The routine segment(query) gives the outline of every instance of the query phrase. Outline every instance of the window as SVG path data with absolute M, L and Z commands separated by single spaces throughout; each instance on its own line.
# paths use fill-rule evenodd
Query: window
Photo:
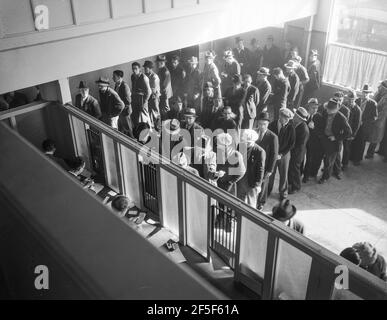
M 379 83 L 387 77 L 387 1 L 383 0 L 336 0 L 334 7 L 330 30 L 329 43 L 328 47 L 323 78 L 324 82 L 345 87 L 350 87 L 359 90 L 366 83 L 370 84 L 375 90 Z

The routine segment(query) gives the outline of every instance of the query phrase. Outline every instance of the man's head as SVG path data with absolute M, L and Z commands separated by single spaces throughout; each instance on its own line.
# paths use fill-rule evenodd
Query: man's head
M 290 52 L 291 56 L 291 59 L 295 59 L 299 54 L 299 50 L 298 47 L 293 47 Z
M 158 56 L 157 56 L 156 60 L 158 68 L 162 68 L 165 67 L 166 63 L 166 59 L 165 55 L 160 55 Z
M 252 78 L 250 74 L 245 74 L 243 77 L 243 84 L 245 88 L 247 88 L 251 86 L 252 84 Z
M 153 62 L 148 60 L 146 61 L 145 61 L 143 66 L 144 70 L 145 75 L 146 74 L 149 74 L 153 68 L 154 66 Z
M 272 74 L 274 77 L 274 78 L 278 80 L 279 79 L 284 78 L 283 70 L 280 68 L 274 68 L 272 72 Z
M 340 256 L 353 263 L 358 266 L 360 265 L 360 257 L 358 253 L 354 248 L 350 247 L 345 249 L 340 253 Z
M 242 130 L 241 138 L 241 142 L 244 143 L 245 143 L 249 146 L 253 146 L 255 144 L 259 137 L 256 131 L 249 129 L 245 129 L 247 130 Z
M 81 174 L 85 168 L 85 161 L 80 157 L 76 157 L 72 162 L 70 166 L 70 171 L 77 175 Z
M 251 46 L 253 50 L 256 50 L 260 48 L 260 46 L 258 40 L 255 38 L 254 37 L 251 41 Z
M 310 62 L 314 62 L 317 61 L 318 57 L 318 51 L 314 49 L 312 50 L 311 51 L 309 57 Z
M 123 215 L 130 209 L 131 203 L 130 199 L 125 196 L 121 195 L 117 195 L 113 200 L 111 204 L 112 208 L 117 211 Z
M 196 110 L 193 108 L 188 108 L 185 112 L 184 116 L 186 123 L 190 126 L 194 124 L 196 120 L 197 115 L 196 114 Z
M 361 242 L 353 245 L 352 248 L 354 248 L 359 255 L 360 259 L 360 266 L 366 268 L 374 264 L 376 260 L 378 255 L 375 247 L 371 244 L 367 242 Z
M 357 94 L 355 90 L 349 90 L 347 93 L 346 97 L 349 105 L 351 106 L 355 105 L 355 102 L 357 98 Z
M 124 72 L 121 70 L 115 70 L 113 73 L 113 80 L 115 83 L 120 82 L 122 81 L 124 76 Z
M 134 74 L 138 76 L 139 74 L 140 76 L 141 71 L 141 67 L 139 63 L 138 62 L 134 62 L 133 64 L 132 62 L 132 70 Z
M 47 154 L 54 154 L 56 150 L 55 142 L 54 141 L 50 139 L 47 139 L 43 141 L 42 146 L 43 151 Z
M 258 70 L 257 75 L 257 80 L 260 81 L 264 81 L 269 75 L 270 77 L 270 70 L 268 68 L 262 67 Z
M 232 76 L 232 81 L 234 89 L 235 88 L 240 88 L 242 84 L 242 80 L 241 75 L 237 74 L 236 74 Z
M 215 52 L 211 50 L 212 51 L 207 51 L 205 54 L 205 61 L 207 65 L 211 64 L 213 63 L 216 56 Z
M 329 101 L 326 106 L 326 110 L 328 114 L 334 114 L 338 112 L 339 110 L 339 106 L 338 102 L 334 99 L 333 99 L 329 100 Z
M 190 68 L 194 69 L 197 68 L 198 64 L 198 58 L 194 56 L 191 57 L 191 58 L 187 60 L 187 62 L 190 67 Z
M 290 74 L 296 72 L 294 71 L 298 68 L 298 64 L 297 62 L 293 60 L 289 60 L 284 66 L 285 67 L 286 73 Z
M 266 47 L 269 49 L 273 46 L 274 42 L 274 37 L 271 35 L 269 35 L 266 39 Z
M 236 46 L 239 50 L 243 49 L 244 47 L 244 41 L 241 37 L 237 37 L 235 40 Z
M 89 89 L 84 82 L 85 81 L 81 81 L 78 88 L 81 95 L 83 99 L 87 98 L 89 95 Z
M 284 223 L 285 223 L 291 219 L 296 215 L 297 211 L 296 207 L 295 206 L 291 204 L 290 200 L 286 199 L 282 201 L 277 205 L 273 207 L 272 212 L 273 218 L 274 218 Z
M 106 92 L 107 88 L 108 88 L 110 83 L 108 78 L 104 78 L 100 77 L 96 82 L 98 86 L 99 91 L 103 93 Z
M 312 116 L 318 112 L 319 104 L 318 100 L 316 98 L 312 98 L 308 100 L 308 111 L 311 116 Z
M 282 125 L 287 125 L 292 118 L 293 120 L 294 114 L 291 110 L 290 110 L 286 108 L 282 108 L 284 109 L 280 109 L 279 114 L 279 120 Z
M 362 91 L 362 95 L 363 99 L 369 99 L 369 98 L 373 91 L 371 87 L 367 84 L 366 83 L 363 87 Z
M 231 49 L 227 49 L 226 51 L 225 49 L 224 55 L 223 57 L 226 62 L 226 63 L 231 64 L 234 60 L 234 58 L 233 53 Z
M 343 92 L 339 91 L 335 93 L 333 99 L 335 99 L 338 103 L 340 105 L 344 102 L 345 96 Z
M 232 109 L 231 106 L 225 106 L 223 109 L 223 113 L 226 120 L 228 120 L 232 119 L 233 115 Z
M 213 86 L 211 82 L 208 82 L 204 84 L 204 96 L 210 97 L 214 96 L 214 91 Z
M 269 113 L 265 112 L 263 112 L 258 116 L 258 120 L 257 124 L 258 128 L 259 131 L 264 133 L 265 132 L 269 129 L 268 128 L 270 122 L 270 118 Z
M 171 64 L 174 69 L 178 66 L 180 61 L 180 57 L 176 55 L 173 55 L 171 59 Z

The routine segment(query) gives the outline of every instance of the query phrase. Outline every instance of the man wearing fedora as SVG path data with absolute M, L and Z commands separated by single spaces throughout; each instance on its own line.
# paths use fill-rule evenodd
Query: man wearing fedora
M 118 118 L 125 106 L 124 103 L 119 96 L 113 89 L 109 87 L 110 83 L 108 78 L 99 78 L 96 82 L 98 86 L 99 90 L 100 98 L 100 103 L 102 115 L 102 121 L 113 128 L 118 130 Z
M 296 107 L 296 99 L 298 95 L 300 87 L 300 80 L 296 72 L 295 71 L 297 68 L 297 64 L 295 61 L 291 60 L 289 62 L 284 65 L 285 69 L 285 75 L 288 79 L 290 84 L 290 90 L 287 99 L 287 106 L 290 110 L 294 111 Z
M 283 223 L 290 228 L 297 232 L 301 234 L 305 234 L 305 228 L 303 224 L 299 221 L 293 218 L 296 215 L 297 211 L 296 207 L 290 203 L 290 201 L 286 199 L 282 201 L 272 209 L 272 214 L 271 216 L 275 219 Z
M 261 62 L 260 67 L 266 67 L 270 69 L 271 70 L 275 68 L 279 67 L 282 65 L 282 61 L 281 50 L 274 43 L 274 37 L 271 35 L 269 35 L 266 40 L 266 43 L 263 50 L 263 54 Z
M 201 88 L 201 76 L 200 72 L 198 68 L 198 57 L 192 56 L 187 60 L 188 68 L 186 74 L 185 82 L 184 86 L 184 103 L 185 107 L 189 106 L 195 108 L 198 114 L 200 114 Z
M 132 68 L 133 74 L 131 75 L 132 87 L 132 100 L 133 110 L 132 117 L 133 125 L 136 126 L 140 123 L 149 123 L 150 126 L 153 127 L 149 113 L 148 101 L 151 96 L 152 92 L 150 86 L 148 77 L 141 71 L 141 65 L 137 62 L 132 63 Z
M 86 85 L 84 81 L 81 81 L 78 88 L 80 93 L 76 95 L 75 102 L 75 106 L 80 109 L 97 119 L 101 118 L 102 114 L 98 100 L 93 97 L 89 94 L 89 89 Z
M 252 76 L 246 73 L 243 77 L 243 87 L 245 91 L 245 95 L 243 103 L 244 109 L 244 114 L 243 121 L 241 125 L 241 129 L 252 129 L 255 121 L 260 100 L 259 89 L 252 85 Z
M 179 97 L 184 100 L 184 87 L 186 75 L 186 73 L 184 69 L 180 63 L 180 57 L 177 55 L 173 55 L 171 58 L 170 72 L 171 76 L 171 83 L 173 95 L 175 97 Z
M 249 49 L 244 46 L 244 40 L 240 37 L 236 37 L 235 41 L 236 45 L 236 46 L 232 51 L 235 58 L 239 63 L 241 68 L 241 73 L 244 74 L 248 72 L 250 67 L 249 62 L 250 64 L 251 57 L 251 53 Z
M 271 98 L 270 104 L 272 105 L 274 113 L 274 120 L 279 120 L 279 110 L 287 107 L 288 96 L 291 89 L 290 84 L 288 78 L 284 74 L 281 68 L 276 68 L 271 72 L 274 78 L 273 87 L 272 85 L 273 94 Z
M 160 111 L 159 107 L 160 97 L 160 80 L 157 74 L 153 71 L 154 65 L 152 61 L 145 61 L 143 66 L 144 70 L 144 74 L 148 77 L 151 91 L 151 95 L 148 101 L 148 105 L 149 115 L 151 119 L 151 122 L 156 130 L 159 131 L 161 128 Z
M 220 98 L 222 97 L 221 90 L 221 83 L 222 81 L 220 77 L 218 68 L 217 67 L 214 62 L 216 55 L 214 51 L 207 51 L 205 54 L 205 63 L 204 68 L 202 74 L 202 92 L 204 89 L 204 85 L 209 82 L 211 82 L 213 86 L 214 90 L 214 97 L 216 98 Z
M 299 55 L 293 59 L 296 63 L 297 69 L 296 67 L 295 71 L 298 76 L 300 81 L 299 92 L 296 99 L 296 107 L 297 109 L 301 106 L 303 99 L 305 91 L 305 88 L 307 84 L 310 80 L 307 69 L 302 65 L 302 59 Z
M 378 115 L 377 102 L 370 97 L 373 91 L 367 83 L 363 87 L 361 96 L 356 102 L 359 106 L 362 113 L 361 121 L 361 125 L 355 138 L 352 143 L 351 157 L 350 160 L 352 160 L 354 165 L 356 166 L 360 165 L 361 161 L 363 160 L 365 148 L 366 141 L 370 141 L 370 136 L 373 130 L 376 119 L 377 121 Z
M 309 139 L 309 129 L 307 123 L 309 116 L 308 111 L 302 107 L 297 109 L 292 122 L 294 126 L 295 130 L 295 142 L 294 147 L 291 151 L 291 155 L 289 165 L 288 177 L 289 183 L 289 194 L 293 194 L 301 190 L 301 167 L 303 162 L 305 158 L 306 153 L 307 143 Z
M 158 55 L 156 61 L 158 66 L 158 70 L 157 74 L 160 80 L 160 106 L 159 104 L 160 110 L 161 120 L 164 121 L 168 118 L 168 113 L 170 109 L 169 104 L 170 100 L 173 96 L 171 81 L 171 75 L 166 65 L 166 59 L 165 55 Z
M 261 187 L 263 180 L 265 168 L 265 162 L 266 154 L 264 150 L 255 143 L 259 137 L 257 133 L 253 130 L 248 129 L 242 131 L 241 142 L 239 145 L 239 152 L 243 155 L 245 162 L 246 172 L 242 179 L 237 182 L 237 197 L 252 207 L 256 208 L 258 196 L 261 191 Z
M 273 189 L 276 172 L 278 167 L 279 175 L 279 192 L 281 200 L 287 198 L 288 194 L 288 172 L 291 153 L 295 143 L 295 129 L 291 121 L 294 115 L 292 111 L 288 109 L 284 108 L 279 111 L 279 120 L 274 121 L 269 124 L 269 128 L 272 132 L 278 136 L 279 144 L 279 148 L 278 153 L 277 162 L 272 175 L 270 177 L 268 189 L 268 194 L 270 195 Z
M 321 84 L 321 63 L 319 59 L 318 60 L 319 55 L 318 51 L 314 49 L 310 52 L 309 58 L 309 62 L 308 73 L 310 81 L 306 84 L 305 89 L 304 98 L 303 102 L 305 103 L 311 98 L 315 96 L 316 91 L 320 88 Z
M 323 111 L 321 124 L 320 124 L 318 129 L 320 138 L 321 139 L 324 151 L 324 171 L 319 183 L 322 184 L 328 181 L 331 176 L 334 169 L 335 162 L 336 162 L 344 140 L 351 136 L 352 131 L 345 116 L 339 111 L 339 105 L 337 100 L 331 99 L 326 106 L 324 111 Z M 337 177 L 341 172 L 335 172 Z M 335 168 L 335 170 L 340 170 L 340 168 Z
M 217 103 L 217 99 L 214 97 L 214 93 L 213 86 L 211 82 L 209 82 L 205 84 L 204 83 L 202 105 L 202 109 L 200 115 L 199 121 L 202 126 L 202 127 L 206 129 L 211 127 L 211 124 L 219 108 L 219 103 Z
M 270 70 L 267 68 L 263 67 L 258 70 L 256 80 L 255 86 L 258 88 L 259 92 L 260 100 L 257 109 L 257 113 L 258 115 L 263 112 L 266 112 L 267 105 L 269 100 L 269 98 L 272 92 L 272 87 L 269 81 L 268 82 L 268 78 L 270 75 Z
M 343 147 L 342 166 L 342 170 L 346 170 L 348 166 L 351 154 L 352 144 L 360 128 L 361 122 L 361 110 L 357 103 L 357 95 L 355 90 L 349 90 L 346 96 L 347 100 L 346 102 L 346 106 L 349 110 L 349 117 L 348 121 L 351 128 L 352 132 L 351 136 L 343 141 Z
M 115 87 L 114 89 L 118 94 L 123 102 L 124 102 L 125 106 L 119 117 L 118 122 L 118 130 L 128 136 L 134 139 L 133 132 L 133 126 L 131 118 L 132 111 L 131 100 L 131 91 L 128 84 L 123 80 L 124 74 L 123 70 L 115 70 L 113 73 L 113 80 L 115 83 Z
M 231 106 L 233 113 L 236 114 L 236 121 L 239 131 L 242 127 L 242 125 L 244 118 L 244 107 L 243 105 L 246 91 L 242 86 L 242 80 L 240 75 L 234 74 L 232 80 L 233 86 L 227 89 L 224 96 L 224 105 Z
M 193 148 L 194 147 L 198 144 L 200 139 L 203 134 L 203 129 L 200 125 L 196 123 L 197 116 L 196 111 L 196 109 L 192 108 L 187 108 L 185 111 L 184 116 L 184 120 L 181 124 L 181 129 L 184 129 L 189 135 L 182 134 L 187 141 L 188 137 L 190 139 L 185 144 Z
M 224 95 L 228 88 L 232 87 L 233 83 L 232 81 L 232 77 L 236 74 L 240 75 L 241 73 L 241 68 L 237 60 L 235 60 L 233 53 L 231 49 L 227 49 L 224 53 L 223 57 L 225 61 L 223 65 L 223 69 L 221 73 L 222 85 L 222 94 Z
M 269 113 L 265 112 L 259 114 L 257 124 L 257 129 L 255 129 L 258 135 L 258 138 L 256 142 L 265 152 L 266 156 L 265 161 L 265 167 L 261 191 L 258 197 L 257 202 L 257 209 L 262 210 L 267 200 L 268 194 L 269 179 L 273 172 L 278 158 L 278 154 L 279 144 L 277 135 L 272 132 L 268 128 L 270 122 L 270 118 Z

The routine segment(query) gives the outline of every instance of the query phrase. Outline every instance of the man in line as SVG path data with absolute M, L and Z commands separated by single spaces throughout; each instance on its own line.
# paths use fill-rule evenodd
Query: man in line
M 148 101 L 151 96 L 151 90 L 148 77 L 141 71 L 141 65 L 137 62 L 132 63 L 132 68 L 133 74 L 131 75 L 132 87 L 132 103 L 133 107 L 132 118 L 133 126 L 136 127 L 140 123 L 149 123 L 150 126 L 153 127 L 150 116 L 149 117 Z
M 260 100 L 258 105 L 257 112 L 258 115 L 262 113 L 262 112 L 266 112 L 267 104 L 269 100 L 269 98 L 272 92 L 272 87 L 269 81 L 268 82 L 268 78 L 270 75 L 270 70 L 267 68 L 263 68 L 258 69 L 257 76 L 255 86 L 258 88 L 260 96 Z
M 292 122 L 294 126 L 295 130 L 295 142 L 294 147 L 291 151 L 291 156 L 289 166 L 288 178 L 289 182 L 289 194 L 294 194 L 301 190 L 301 167 L 305 157 L 306 152 L 306 148 L 309 137 L 309 129 L 307 123 L 309 115 L 306 109 L 300 107 L 296 112 Z
M 224 95 L 227 90 L 233 85 L 232 79 L 235 74 L 240 75 L 241 75 L 241 68 L 237 60 L 234 59 L 233 53 L 230 48 L 229 50 L 224 51 L 224 58 L 225 62 L 223 66 L 223 71 L 221 72 L 222 86 L 222 94 Z
M 118 130 L 128 136 L 134 139 L 133 132 L 133 126 L 131 118 L 132 111 L 131 100 L 131 91 L 128 84 L 123 80 L 124 74 L 123 70 L 115 70 L 113 73 L 113 80 L 115 83 L 115 90 L 118 94 L 123 102 L 125 106 L 123 110 L 119 116 L 118 123 Z
M 198 67 L 198 58 L 194 56 L 187 60 L 188 65 L 188 69 L 186 75 L 185 82 L 184 99 L 184 103 L 185 107 L 189 106 L 195 108 L 199 115 L 201 111 L 200 108 L 201 86 L 201 76 Z
M 240 37 L 235 38 L 236 48 L 233 49 L 233 53 L 235 58 L 239 63 L 241 68 L 241 74 L 244 74 L 248 72 L 250 67 L 249 65 L 251 58 L 250 59 L 251 54 L 249 49 L 244 46 L 244 40 Z
M 76 95 L 75 102 L 75 106 L 80 109 L 97 119 L 101 119 L 102 115 L 102 114 L 98 100 L 91 96 L 89 92 L 89 89 L 83 81 L 81 81 L 78 88 L 80 93 Z
M 279 120 L 279 113 L 280 109 L 286 108 L 289 94 L 290 90 L 290 84 L 288 78 L 285 77 L 281 68 L 275 68 L 272 73 L 274 78 L 273 88 L 273 95 L 271 99 L 271 104 L 274 110 L 274 120 Z
M 186 73 L 180 63 L 180 57 L 176 55 L 173 55 L 171 59 L 171 67 L 170 71 L 171 77 L 171 82 L 172 90 L 174 98 L 179 97 L 184 100 L 184 88 Z
M 304 100 L 303 98 L 304 104 L 309 99 L 315 96 L 315 92 L 320 88 L 321 84 L 321 63 L 318 58 L 319 55 L 317 50 L 311 50 L 309 58 L 309 62 L 308 73 L 310 80 L 306 85 L 305 89 Z
M 211 82 L 213 86 L 214 90 L 214 95 L 215 97 L 220 99 L 222 97 L 221 90 L 221 83 L 222 81 L 219 75 L 219 71 L 217 67 L 214 62 L 216 55 L 214 51 L 207 51 L 205 54 L 205 63 L 202 75 L 202 83 L 201 87 L 203 92 L 204 86 L 206 83 Z
M 250 59 L 249 66 L 250 64 L 249 71 L 250 69 L 249 73 L 253 75 L 258 71 L 261 62 L 263 51 L 259 44 L 258 40 L 255 38 L 254 37 L 251 41 L 251 48 L 252 48 L 250 56 Z
M 273 174 L 275 166 L 277 161 L 279 144 L 278 143 L 278 137 L 271 131 L 268 128 L 270 122 L 270 118 L 268 112 L 263 112 L 258 116 L 257 127 L 258 138 L 256 142 L 265 152 L 266 156 L 265 163 L 265 167 L 262 185 L 262 189 L 258 197 L 257 204 L 257 209 L 262 210 L 267 200 L 268 194 L 268 189 L 270 176 Z
M 200 140 L 202 135 L 203 135 L 203 129 L 196 121 L 197 117 L 195 108 L 187 108 L 184 114 L 184 120 L 181 124 L 181 128 L 187 130 L 189 133 L 190 137 L 190 141 L 185 141 L 185 145 L 189 146 L 192 148 L 200 144 L 199 141 Z M 183 138 L 187 138 L 189 137 L 185 137 Z
M 241 129 L 244 117 L 244 109 L 243 104 L 245 95 L 245 91 L 242 85 L 242 81 L 241 76 L 236 74 L 232 78 L 233 86 L 227 89 L 224 99 L 224 105 L 231 106 L 233 113 L 237 115 L 236 121 L 239 129 Z
M 302 58 L 298 55 L 295 59 L 297 67 L 295 71 L 298 76 L 300 81 L 299 92 L 296 99 L 296 108 L 300 107 L 302 103 L 306 85 L 307 85 L 310 80 L 307 69 L 302 65 Z
M 275 68 L 280 67 L 282 64 L 282 58 L 280 49 L 276 46 L 274 44 L 274 37 L 271 35 L 269 35 L 266 40 L 266 44 L 263 50 L 263 53 L 261 62 L 260 67 L 266 67 L 270 69 L 271 70 Z
M 243 129 L 252 129 L 255 121 L 260 100 L 259 91 L 256 87 L 252 85 L 252 78 L 250 74 L 245 74 L 243 78 L 243 85 L 245 92 L 245 96 L 243 104 L 244 104 L 244 118 L 241 127 Z
M 277 162 L 272 175 L 270 177 L 268 189 L 268 194 L 270 195 L 273 189 L 276 172 L 278 167 L 280 180 L 279 181 L 279 188 L 280 200 L 286 199 L 288 195 L 288 173 L 290 157 L 291 153 L 290 153 L 294 146 L 295 142 L 295 130 L 291 120 L 294 116 L 293 112 L 286 108 L 279 111 L 279 120 L 275 120 L 269 125 L 269 129 L 278 136 L 279 142 L 279 149 L 278 153 Z
M 258 196 L 261 191 L 261 187 L 264 175 L 266 154 L 264 150 L 255 143 L 259 137 L 257 133 L 253 130 L 243 130 L 241 138 L 241 142 L 239 145 L 239 152 L 244 155 L 246 172 L 242 179 L 237 182 L 237 197 L 255 209 L 256 207 Z
M 171 97 L 172 99 L 173 93 L 171 83 L 171 75 L 166 65 L 166 59 L 165 55 L 159 55 L 156 60 L 158 66 L 158 70 L 157 74 L 159 78 L 160 82 L 160 111 L 161 121 L 164 121 L 168 119 L 168 113 L 170 109 L 169 105 Z
M 148 77 L 151 90 L 151 95 L 148 101 L 148 105 L 149 115 L 151 119 L 151 122 L 156 130 L 159 131 L 161 128 L 160 111 L 159 107 L 160 97 L 160 80 L 157 74 L 153 71 L 154 65 L 152 61 L 145 61 L 143 66 L 145 75 Z
M 303 224 L 299 221 L 293 218 L 297 214 L 297 210 L 295 206 L 291 204 L 289 200 L 283 200 L 280 204 L 276 205 L 272 210 L 272 214 L 271 216 L 277 220 L 281 221 L 283 223 L 288 227 L 301 234 L 305 234 L 305 228 Z
M 65 170 L 68 171 L 69 169 L 68 165 L 66 163 L 63 159 L 56 156 L 55 157 L 56 147 L 55 142 L 49 139 L 46 139 L 42 144 L 42 148 L 46 156 L 51 160 L 56 163 Z
M 294 71 L 298 68 L 295 61 L 291 60 L 286 64 L 284 65 L 286 69 L 286 70 L 285 74 L 289 81 L 290 85 L 290 89 L 287 100 L 287 106 L 290 110 L 294 111 L 296 107 L 296 99 L 298 95 L 300 87 L 300 80 L 296 72 Z
M 125 106 L 123 101 L 121 100 L 119 96 L 113 89 L 109 87 L 109 80 L 106 78 L 99 78 L 96 82 L 98 86 L 100 95 L 100 102 L 102 114 L 102 121 L 113 128 L 118 130 L 118 118 Z
M 322 184 L 326 183 L 332 175 L 334 165 L 342 146 L 344 140 L 351 136 L 352 132 L 347 120 L 343 114 L 339 112 L 339 105 L 337 100 L 331 99 L 328 103 L 322 115 L 322 121 L 321 126 L 319 129 L 319 134 L 323 147 L 325 156 L 324 157 L 324 171 L 319 183 Z M 340 173 L 334 172 L 337 176 Z

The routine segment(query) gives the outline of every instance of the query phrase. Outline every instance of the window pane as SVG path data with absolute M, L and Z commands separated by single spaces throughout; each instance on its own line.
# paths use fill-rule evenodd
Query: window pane
M 161 188 L 162 203 L 163 221 L 164 226 L 177 236 L 179 236 L 178 201 L 177 178 L 176 176 L 172 174 L 161 168 L 160 170 Z
M 310 270 L 312 261 L 312 258 L 298 249 L 292 246 L 286 242 L 280 239 L 279 241 L 278 250 L 275 278 L 274 299 L 279 299 L 304 300 L 306 296 Z
M 89 152 L 87 140 L 86 136 L 85 127 L 83 121 L 80 120 L 73 116 L 70 116 L 71 118 L 72 125 L 75 142 L 76 147 L 77 155 L 81 157 L 85 160 L 87 169 L 90 170 L 92 169 L 89 156 Z
M 114 143 L 112 139 L 103 134 L 102 135 L 103 146 L 104 152 L 104 158 L 106 170 L 107 181 L 107 185 L 112 189 L 117 192 L 120 192 L 119 189 L 118 177 L 114 147 Z
M 241 272 L 245 275 L 254 280 L 264 279 L 268 233 L 268 232 L 248 219 L 242 216 L 241 236 L 240 251 L 240 264 Z
M 131 199 L 138 208 L 142 207 L 141 206 L 140 191 L 139 193 L 140 187 L 138 173 L 138 168 L 137 157 L 136 153 L 124 146 L 121 146 L 122 161 L 123 173 L 123 179 L 125 187 L 125 195 Z
M 206 257 L 207 255 L 207 240 L 208 218 L 208 202 L 207 197 L 204 193 L 200 191 L 188 184 L 186 184 L 186 195 L 187 235 L 187 244 L 192 248 L 202 255 Z

